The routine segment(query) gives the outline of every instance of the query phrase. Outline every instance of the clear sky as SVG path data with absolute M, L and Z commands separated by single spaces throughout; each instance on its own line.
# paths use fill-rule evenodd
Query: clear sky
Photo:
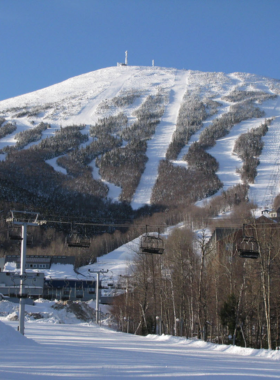
M 280 0 L 0 0 L 0 31 L 1 35 L 0 82 L 0 100 L 37 90 L 81 74 L 102 68 L 116 65 L 116 63 L 124 61 L 124 52 L 128 49 L 128 64 L 133 65 L 151 65 L 153 58 L 156 66 L 181 68 L 205 71 L 221 71 L 226 73 L 239 71 L 254 73 L 280 79 Z

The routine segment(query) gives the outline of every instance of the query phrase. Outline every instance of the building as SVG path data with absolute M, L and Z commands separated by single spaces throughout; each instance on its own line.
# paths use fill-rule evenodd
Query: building
M 265 210 L 267 213 L 269 217 L 269 218 L 276 219 L 280 218 L 280 207 L 276 210 Z
M 212 235 L 207 244 L 207 249 L 208 253 L 206 257 L 206 264 L 210 261 L 215 257 L 226 256 L 228 260 L 232 260 L 233 255 L 236 251 L 237 246 L 237 242 L 242 239 L 242 228 L 220 227 L 216 227 Z
M 19 297 L 20 291 L 20 279 L 17 273 L 13 272 L 0 272 L 0 291 L 4 296 L 15 297 Z M 32 298 L 38 298 L 43 295 L 44 287 L 44 273 L 37 272 L 39 273 L 35 273 L 33 278 L 26 278 L 24 282 L 25 287 L 25 291 L 27 295 L 27 297 Z
M 74 268 L 75 260 L 75 256 L 60 256 L 38 255 L 26 255 L 26 269 L 36 270 L 33 278 L 27 278 L 25 281 L 25 288 L 27 297 L 35 299 L 40 297 L 51 300 L 78 300 L 87 301 L 96 298 L 95 293 L 96 282 L 95 278 L 91 279 L 65 278 L 52 278 L 49 276 L 45 277 L 44 270 L 51 269 L 52 265 L 57 264 L 71 264 Z M 4 296 L 15 297 L 19 297 L 20 283 L 18 272 L 2 272 L 6 263 L 16 263 L 16 269 L 20 269 L 20 265 L 21 257 L 18 255 L 6 255 L 1 265 L 2 266 L 0 274 L 0 291 Z
M 38 255 L 27 255 L 26 258 L 26 269 L 50 269 L 53 264 L 69 264 L 74 266 L 75 264 L 75 257 L 73 256 L 60 256 Z M 20 262 L 21 258 L 20 255 L 6 255 L 4 264 L 13 262 L 16 263 L 16 268 L 19 269 L 20 267 Z M 2 266 L 0 270 L 3 270 Z
M 24 283 L 25 287 L 25 291 L 27 298 L 37 299 L 42 298 L 52 300 L 76 300 L 87 301 L 96 298 L 95 293 L 96 282 L 95 279 L 91 280 L 65 279 L 52 279 L 50 278 L 46 279 L 43 272 L 36 272 L 32 278 L 27 277 Z M 20 292 L 20 279 L 17 272 L 0 272 L 0 293 L 11 298 L 19 298 Z
M 273 229 L 280 226 L 274 219 L 262 215 L 254 220 L 254 223 L 250 224 L 244 224 L 246 230 L 243 230 L 243 227 L 238 228 L 224 227 L 216 227 L 212 235 L 207 244 L 208 248 L 208 252 L 207 261 L 211 260 L 213 257 L 218 256 L 218 258 L 224 258 L 222 259 L 232 260 L 234 256 L 238 256 L 238 249 L 244 240 L 245 242 L 246 238 L 248 243 L 253 244 L 252 241 L 256 242 L 256 231 L 261 230 L 264 226 L 268 226 Z
M 96 283 L 95 279 L 91 280 L 66 279 L 49 279 L 45 279 L 44 284 L 43 298 L 51 300 L 57 299 L 58 300 L 76 300 L 87 301 L 92 299 L 96 299 L 96 294 L 95 289 L 96 287 Z

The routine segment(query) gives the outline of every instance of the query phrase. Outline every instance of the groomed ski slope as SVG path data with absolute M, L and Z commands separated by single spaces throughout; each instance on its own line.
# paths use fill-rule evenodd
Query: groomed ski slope
M 156 67 L 126 66 L 128 67 L 111 67 L 84 74 L 35 92 L 9 99 L 0 102 L 1 117 L 17 124 L 17 131 L 0 139 L 0 149 L 8 145 L 15 145 L 16 141 L 14 138 L 17 132 L 32 128 L 42 121 L 52 124 L 50 129 L 43 132 L 42 138 L 54 135 L 55 131 L 61 126 L 85 124 L 85 128 L 82 133 L 88 133 L 90 125 L 94 124 L 98 119 L 114 115 L 123 112 L 128 118 L 130 126 L 135 119 L 133 112 L 142 104 L 149 95 L 155 95 L 160 89 L 169 95 L 169 101 L 166 105 L 164 114 L 156 129 L 154 136 L 148 141 L 147 155 L 148 159 L 146 166 L 132 200 L 132 207 L 136 209 L 150 203 L 152 191 L 158 175 L 158 163 L 164 158 L 176 126 L 176 122 L 181 104 L 185 93 L 196 94 L 200 99 L 210 98 L 221 103 L 216 115 L 210 117 L 204 122 L 202 127 L 191 139 L 188 145 L 182 149 L 181 153 L 173 164 L 179 164 L 187 167 L 187 163 L 182 161 L 182 157 L 187 151 L 191 142 L 197 141 L 203 129 L 207 127 L 213 119 L 228 111 L 231 103 L 223 100 L 223 96 L 228 95 L 234 90 L 249 91 L 264 91 L 270 94 L 280 95 L 280 83 L 276 80 L 251 74 L 241 73 L 226 74 L 222 73 L 206 73 L 195 71 Z M 263 136 L 264 146 L 260 159 L 260 164 L 257 169 L 258 173 L 254 184 L 250 186 L 249 197 L 251 201 L 256 202 L 259 207 L 266 207 L 278 193 L 280 189 L 276 186 L 280 181 L 280 166 L 278 161 L 280 141 L 279 125 L 280 111 L 279 98 L 256 105 L 266 112 L 265 118 L 275 117 L 265 137 Z M 241 182 L 240 176 L 236 173 L 236 169 L 242 165 L 241 160 L 233 154 L 232 149 L 237 138 L 249 129 L 258 127 L 265 119 L 251 119 L 234 126 L 229 134 L 223 138 L 218 140 L 215 146 L 208 151 L 219 161 L 220 168 L 217 174 L 223 183 L 223 191 L 229 187 Z M 139 96 L 132 104 L 118 108 L 111 107 L 107 108 L 101 105 L 129 91 L 137 91 Z M 16 117 L 16 110 L 24 110 L 26 107 L 42 107 L 42 112 L 31 118 L 27 116 Z M 109 189 L 108 196 L 117 201 L 122 190 L 115 185 L 105 182 Z M 54 159 L 47 162 L 56 170 L 67 174 Z M 93 170 L 93 177 L 102 181 L 94 160 L 91 164 Z M 91 143 L 93 137 L 89 137 L 89 141 L 82 146 Z M 4 161 L 5 155 L 1 154 L 0 159 Z
M 131 203 L 132 209 L 138 209 L 146 204 L 150 204 L 151 194 L 152 196 L 152 190 L 156 181 L 159 162 L 164 159 L 169 145 L 172 141 L 172 136 L 176 128 L 176 121 L 180 107 L 186 88 L 186 82 L 190 73 L 177 71 L 175 74 L 174 83 L 170 91 L 169 98 L 169 102 L 165 109 L 164 115 L 162 117 L 160 124 L 157 126 L 156 131 L 151 140 L 148 141 L 148 146 L 146 154 L 148 158 L 145 169 Z
M 183 338 L 150 335 L 145 337 L 113 331 L 107 328 L 97 326 L 93 324 L 51 324 L 36 322 L 26 323 L 25 336 L 22 336 L 12 328 L 16 329 L 18 322 L 1 321 L 0 325 L 0 358 L 0 380 L 28 380 L 71 379 L 83 380 L 95 378 L 118 379 L 146 379 L 150 378 L 165 379 L 226 379 L 250 380 L 255 379 L 280 379 L 280 356 L 279 351 L 256 350 L 222 345 L 216 345 L 195 340 L 187 340 Z

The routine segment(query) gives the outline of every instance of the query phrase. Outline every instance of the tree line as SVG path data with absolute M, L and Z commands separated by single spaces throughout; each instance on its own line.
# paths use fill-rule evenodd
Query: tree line
M 218 225 L 209 225 L 209 221 L 204 220 L 204 227 L 196 234 L 188 227 L 175 229 L 166 239 L 164 255 L 138 254 L 133 266 L 133 274 L 127 279 L 126 293 L 117 298 L 112 309 L 121 329 L 137 334 L 159 333 L 195 337 L 216 343 L 233 344 L 249 347 L 275 349 L 280 343 L 280 298 L 278 290 L 280 283 L 279 273 L 280 267 L 280 242 L 279 231 L 280 225 L 266 218 L 255 219 L 247 215 L 233 213 L 232 217 L 223 220 L 220 224 L 224 237 L 219 240 L 217 236 L 209 241 L 209 227 L 213 233 Z M 242 229 L 243 222 L 248 226 L 246 233 L 252 235 L 257 242 L 259 258 L 255 260 L 241 258 L 239 254 L 240 245 L 244 237 Z M 187 221 L 194 226 L 197 221 L 189 216 Z M 244 202 L 235 207 L 244 207 Z

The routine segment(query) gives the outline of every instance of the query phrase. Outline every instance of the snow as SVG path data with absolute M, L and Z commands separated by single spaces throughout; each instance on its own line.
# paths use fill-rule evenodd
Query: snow
M 65 378 L 82 380 L 91 378 L 128 379 L 157 377 L 166 379 L 183 378 L 194 379 L 201 377 L 206 379 L 227 378 L 235 379 L 280 378 L 280 351 L 260 350 L 208 343 L 195 339 L 151 335 L 143 337 L 114 331 L 104 326 L 97 326 L 93 322 L 83 323 L 72 313 L 64 309 L 54 309 L 55 302 L 39 299 L 34 306 L 26 304 L 26 336 L 16 331 L 18 323 L 12 320 L 18 316 L 18 305 L 5 300 L 0 302 L 0 378 L 4 380 Z M 39 91 L 0 102 L 0 112 L 9 108 L 52 104 L 51 108 L 44 110 L 34 124 L 26 116 L 16 120 L 7 110 L 3 113 L 7 121 L 16 122 L 18 130 L 0 140 L 0 149 L 16 143 L 14 136 L 19 132 L 35 126 L 39 121 L 50 122 L 53 127 L 43 132 L 42 138 L 49 137 L 60 125 L 87 124 L 82 133 L 88 133 L 89 127 L 100 118 L 115 114 L 121 110 L 113 108 L 101 112 L 99 104 L 134 88 L 141 94 L 133 104 L 121 109 L 127 116 L 130 124 L 134 121 L 133 111 L 140 106 L 147 96 L 156 94 L 160 87 L 169 93 L 169 102 L 153 137 L 148 142 L 148 162 L 132 201 L 132 207 L 136 209 L 150 202 L 153 186 L 156 180 L 159 161 L 164 158 L 174 131 L 181 102 L 186 91 L 194 91 L 202 97 L 207 96 L 222 104 L 217 114 L 204 121 L 202 127 L 182 150 L 174 165 L 187 165 L 181 158 L 186 154 L 191 143 L 198 140 L 201 132 L 216 118 L 227 112 L 231 103 L 220 99 L 234 90 L 257 90 L 280 95 L 280 83 L 272 79 L 241 73 L 226 74 L 220 73 L 206 73 L 154 67 L 112 67 L 79 76 Z M 249 198 L 261 207 L 271 203 L 275 195 L 279 193 L 280 143 L 280 97 L 258 105 L 266 114 L 266 118 L 275 117 L 263 139 L 264 145 L 255 183 L 250 185 Z M 42 270 L 47 278 L 85 279 L 97 276 L 90 271 L 104 270 L 108 272 L 101 277 L 102 283 L 117 283 L 121 275 L 130 275 L 133 269 L 133 263 L 138 251 L 140 242 L 138 238 L 97 259 L 96 263 L 82 267 L 75 271 L 72 265 L 53 264 L 50 270 Z M 235 171 L 243 162 L 232 152 L 234 144 L 239 135 L 257 127 L 263 122 L 265 118 L 248 120 L 234 126 L 228 135 L 218 140 L 215 146 L 207 151 L 219 161 L 218 175 L 223 184 L 223 190 L 240 182 L 240 177 Z M 93 178 L 104 181 L 109 189 L 108 196 L 117 202 L 122 189 L 101 179 L 94 160 L 91 164 Z M 57 165 L 57 157 L 46 162 L 58 171 L 67 174 L 66 170 Z M 16 270 L 14 263 L 6 263 L 5 270 Z M 40 313 L 44 318 L 35 320 L 34 313 Z M 95 300 L 87 303 L 94 309 Z M 6 154 L 0 154 L 0 160 L 5 160 Z M 169 235 L 173 228 L 169 228 L 164 234 Z M 109 307 L 104 305 L 104 312 L 109 312 Z M 91 137 L 83 146 L 92 142 Z M 30 143 L 26 148 L 39 142 Z
M 185 92 L 187 78 L 189 73 L 179 71 L 175 73 L 174 83 L 170 92 L 169 104 L 166 106 L 164 114 L 159 124 L 156 129 L 154 136 L 149 140 L 146 154 L 148 158 L 145 169 L 133 198 L 131 205 L 133 209 L 138 209 L 146 204 L 150 204 L 152 190 L 157 178 L 158 167 L 160 160 L 164 159 L 169 145 L 172 140 L 172 136 L 176 128 L 176 120 L 179 110 L 181 102 Z
M 45 161 L 46 163 L 50 165 L 57 171 L 62 173 L 63 174 L 67 175 L 67 170 L 59 165 L 57 163 L 57 159 L 60 157 L 56 157 Z
M 73 265 L 69 264 L 60 264 L 56 263 L 58 264 L 52 264 L 50 269 L 46 269 L 42 270 L 44 272 L 45 276 L 45 278 L 57 278 L 55 279 L 62 278 L 73 279 L 77 278 L 77 274 L 74 270 L 74 269 Z
M 141 236 L 123 245 L 109 253 L 97 258 L 95 263 L 83 266 L 75 270 L 72 264 L 52 264 L 50 269 L 27 269 L 26 273 L 36 273 L 40 272 L 44 273 L 44 277 L 47 279 L 57 279 L 80 280 L 95 280 L 97 275 L 95 271 L 105 271 L 100 276 L 101 285 L 106 288 L 100 290 L 102 296 L 112 296 L 123 293 L 124 289 L 118 289 L 118 285 L 121 280 L 122 276 L 131 275 L 134 267 L 134 261 L 136 258 L 139 250 Z M 17 271 L 15 262 L 7 262 L 4 267 L 4 271 L 14 272 Z M 0 302 L 0 317 L 2 311 L 3 303 Z M 7 304 L 11 304 L 8 301 Z M 30 307 L 29 305 L 25 307 Z
M 111 252 L 98 258 L 96 263 L 85 266 L 79 268 L 79 273 L 84 276 L 88 276 L 90 271 L 96 271 L 103 270 L 109 272 L 100 277 L 104 284 L 107 280 L 107 282 L 112 280 L 115 285 L 119 280 L 119 275 L 130 275 L 133 269 L 133 262 L 135 259 L 139 250 L 140 240 L 140 236 L 130 242 L 125 244 Z M 96 276 L 93 272 L 90 276 Z
M 260 159 L 260 163 L 257 168 L 258 174 L 254 184 L 250 186 L 249 197 L 253 201 L 260 207 L 262 206 L 266 208 L 271 207 L 272 204 L 275 197 L 280 191 L 279 185 L 280 151 L 280 119 L 279 115 L 280 109 L 280 102 L 278 98 L 266 102 L 259 108 L 263 109 L 268 117 L 275 117 L 274 121 L 270 125 L 268 133 L 262 138 L 264 145 Z
M 101 180 L 107 186 L 109 190 L 107 196 L 107 197 L 112 199 L 114 201 L 118 201 L 120 195 L 122 190 L 122 188 L 106 181 L 100 176 L 99 169 L 96 165 L 95 162 L 96 161 L 95 159 L 88 165 L 93 169 L 92 171 L 92 175 L 95 180 Z
M 126 379 L 161 378 L 168 379 L 181 378 L 194 379 L 201 378 L 210 379 L 225 378 L 245 380 L 260 378 L 280 378 L 280 352 L 276 351 L 245 349 L 238 347 L 211 344 L 196 340 L 188 340 L 178 337 L 149 335 L 145 337 L 117 332 L 105 327 L 101 327 L 91 323 L 63 324 L 38 323 L 34 321 L 26 322 L 25 329 L 26 337 L 22 337 L 18 332 L 12 330 L 16 328 L 17 323 L 1 319 L 0 330 L 3 337 L 13 337 L 8 345 L 1 345 L 0 376 L 2 380 L 27 379 L 38 379 L 47 380 L 52 378 L 77 379 L 82 380 L 91 378 Z
M 228 111 L 231 104 L 221 98 L 235 90 L 264 91 L 270 94 L 280 95 L 280 84 L 277 80 L 246 73 L 207 73 L 196 71 L 177 70 L 172 68 L 131 66 L 125 67 L 110 67 L 85 74 L 72 78 L 44 89 L 14 98 L 8 99 L 0 102 L 0 114 L 9 122 L 16 123 L 17 127 L 16 131 L 0 140 L 0 149 L 10 145 L 16 145 L 15 134 L 34 127 L 41 121 L 51 124 L 51 128 L 43 132 L 42 139 L 54 134 L 55 130 L 61 126 L 72 125 L 86 125 L 82 132 L 88 134 L 90 126 L 101 118 L 111 116 L 123 111 L 128 118 L 130 125 L 135 119 L 133 113 L 145 100 L 148 95 L 156 95 L 160 89 L 169 94 L 169 100 L 160 123 L 157 127 L 154 135 L 148 142 L 146 167 L 133 197 L 131 205 L 135 209 L 150 203 L 152 191 L 158 175 L 158 167 L 160 160 L 164 158 L 176 126 L 176 122 L 181 103 L 186 92 L 196 95 L 202 99 L 210 98 L 221 103 L 217 114 L 204 121 L 202 127 L 196 134 L 192 136 L 190 141 L 183 149 L 173 164 L 187 167 L 187 163 L 181 159 L 186 154 L 191 143 L 198 140 L 201 132 L 217 117 Z M 279 97 L 257 105 L 266 113 L 266 118 L 275 117 L 267 134 L 263 137 L 264 145 L 254 184 L 250 186 L 249 198 L 261 208 L 271 204 L 273 199 L 279 192 L 279 156 L 280 136 L 279 132 L 280 104 Z M 258 127 L 263 119 L 251 119 L 234 126 L 229 134 L 223 138 L 218 140 L 216 145 L 208 151 L 218 160 L 220 167 L 217 174 L 223 183 L 223 191 L 229 187 L 241 182 L 240 177 L 236 172 L 236 168 L 242 164 L 238 157 L 232 155 L 232 149 L 238 136 L 249 129 Z M 138 96 L 133 104 L 118 108 L 113 106 L 102 108 L 101 105 L 105 102 L 109 103 L 112 98 L 126 93 L 134 91 Z M 121 188 L 101 178 L 94 160 L 91 164 L 93 171 L 93 178 L 102 180 L 109 188 L 108 197 L 117 202 L 121 192 Z M 14 110 L 17 107 L 21 109 L 36 107 L 42 111 L 37 116 L 16 118 Z M 66 170 L 57 165 L 57 158 L 46 161 L 56 170 L 67 175 Z M 5 160 L 7 155 L 0 153 L 0 160 Z M 88 141 L 81 146 L 85 146 L 91 143 L 92 137 Z M 38 141 L 28 145 L 25 149 L 40 142 Z
M 120 333 L 91 323 L 81 323 L 77 316 L 63 309 L 53 309 L 55 302 L 40 299 L 33 306 L 26 305 L 26 337 L 16 331 L 18 322 L 10 320 L 18 315 L 18 305 L 7 301 L 0 301 L 0 340 L 1 344 L 0 379 L 38 379 L 61 378 L 78 379 L 99 378 L 103 377 L 128 379 L 154 377 L 172 379 L 177 377 L 190 378 L 237 378 L 244 379 L 280 377 L 280 351 L 258 350 L 208 343 L 176 337 L 151 335 L 143 337 Z M 146 167 L 132 201 L 132 207 L 136 209 L 150 202 L 153 186 L 157 178 L 157 170 L 160 160 L 164 158 L 174 131 L 180 106 L 186 91 L 198 93 L 200 97 L 207 96 L 222 104 L 217 114 L 204 121 L 202 127 L 182 150 L 174 165 L 188 166 L 182 159 L 191 143 L 198 140 L 201 132 L 216 118 L 227 112 L 231 103 L 221 99 L 234 90 L 256 90 L 280 95 L 279 82 L 272 79 L 241 73 L 226 74 L 220 73 L 206 73 L 154 67 L 129 67 L 107 68 L 73 78 L 45 89 L 0 102 L 0 110 L 16 107 L 52 105 L 37 117 L 31 119 L 24 117 L 17 119 L 6 110 L 3 114 L 7 121 L 16 122 L 17 130 L 0 140 L 0 148 L 16 144 L 15 135 L 21 131 L 32 128 L 42 121 L 51 123 L 51 128 L 43 132 L 42 139 L 52 135 L 58 127 L 74 124 L 86 124 L 82 133 L 88 133 L 90 126 L 100 118 L 124 112 L 131 124 L 135 120 L 132 112 L 140 106 L 148 95 L 155 95 L 160 88 L 169 93 L 169 102 L 154 135 L 148 142 Z M 273 197 L 279 192 L 280 144 L 280 99 L 276 98 L 258 105 L 266 114 L 266 118 L 275 117 L 263 139 L 264 145 L 255 183 L 250 186 L 249 197 L 261 207 L 272 202 Z M 97 259 L 96 263 L 82 267 L 75 271 L 72 265 L 53 264 L 50 270 L 42 270 L 47 278 L 85 279 L 95 277 L 90 271 L 104 270 L 108 272 L 101 277 L 102 283 L 117 283 L 121 275 L 130 275 L 140 242 L 138 238 Z M 228 135 L 220 139 L 209 151 L 219 162 L 218 176 L 223 183 L 223 191 L 241 181 L 235 169 L 243 164 L 238 157 L 232 154 L 234 144 L 239 135 L 259 126 L 265 119 L 251 119 L 234 126 Z M 119 109 L 112 107 L 107 110 L 101 110 L 100 103 L 133 89 L 137 90 L 140 95 L 133 104 Z M 122 188 L 102 180 L 94 160 L 91 164 L 93 178 L 105 182 L 109 189 L 108 197 L 117 202 Z M 57 158 L 45 161 L 56 170 L 66 175 L 66 170 L 58 165 Z M 14 263 L 6 263 L 5 270 L 16 270 Z M 40 313 L 44 318 L 36 320 L 32 317 L 32 313 Z M 95 308 L 95 301 L 89 301 L 88 305 Z M 0 154 L 0 160 L 5 160 L 6 154 Z M 28 145 L 25 149 L 40 142 L 38 141 Z M 91 137 L 82 147 L 93 141 Z M 166 236 L 171 232 L 170 228 L 165 232 Z M 104 306 L 104 313 L 109 308 Z
M 62 264 L 56 263 L 58 264 L 52 264 L 50 269 L 26 269 L 27 274 L 28 273 L 32 273 L 43 272 L 46 279 L 52 278 L 61 279 L 65 278 L 70 279 L 75 279 L 79 278 L 78 274 L 74 271 L 74 269 L 73 265 L 69 264 Z M 10 272 L 12 271 L 16 271 L 16 263 L 12 262 L 7 262 L 4 267 L 4 271 Z
M 5 263 L 4 267 L 4 271 L 10 272 L 11 271 L 15 271 L 16 269 L 16 263 L 14 262 L 9 262 Z
M 139 250 L 140 242 L 140 235 L 139 237 L 123 245 L 109 253 L 100 257 L 97 257 L 96 263 L 80 267 L 75 271 L 73 265 L 67 264 L 52 264 L 50 269 L 27 269 L 26 272 L 43 272 L 46 279 L 54 278 L 57 279 L 78 279 L 82 280 L 96 278 L 96 273 L 91 273 L 88 271 L 96 271 L 103 270 L 108 272 L 100 277 L 102 283 L 113 282 L 115 286 L 118 283 L 120 275 L 130 275 L 133 269 L 133 263 Z M 4 267 L 4 271 L 16 271 L 16 264 L 13 262 L 7 262 Z
M 223 184 L 223 190 L 226 190 L 230 187 L 242 182 L 238 173 L 236 173 L 236 169 L 242 166 L 242 160 L 238 156 L 233 154 L 233 150 L 235 142 L 239 135 L 242 134 L 247 133 L 251 128 L 255 128 L 259 126 L 263 123 L 265 119 L 260 119 L 258 118 L 244 121 L 234 126 L 228 135 L 218 140 L 215 146 L 207 151 L 219 162 L 219 169 L 216 173 Z
M 32 345 L 36 347 L 38 346 L 34 341 L 20 334 L 12 327 L 0 321 L 0 346 L 18 346 L 16 347 L 24 346 L 28 346 Z

